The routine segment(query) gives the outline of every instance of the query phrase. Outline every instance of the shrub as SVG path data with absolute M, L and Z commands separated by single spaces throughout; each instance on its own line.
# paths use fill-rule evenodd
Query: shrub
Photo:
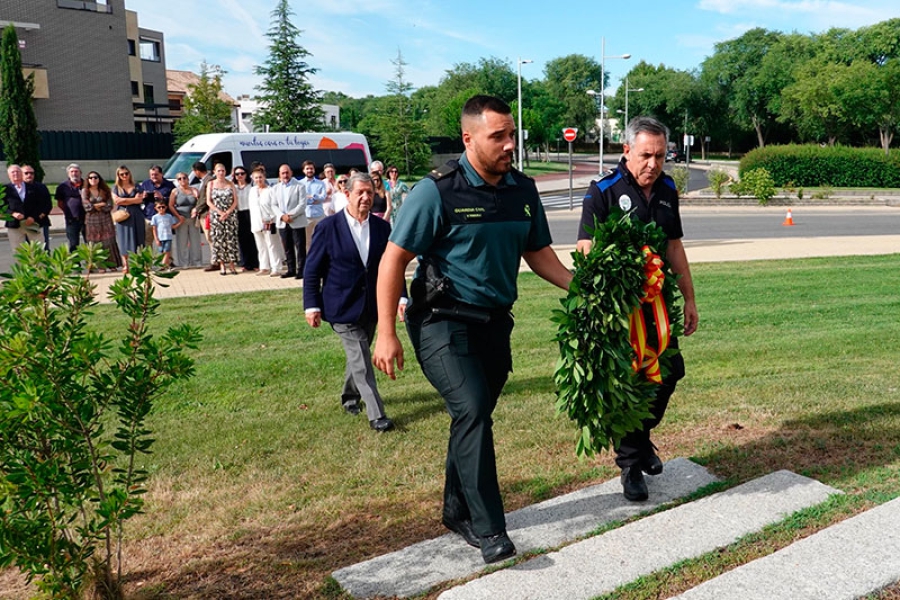
M 96 247 L 81 246 L 74 254 L 62 247 L 49 254 L 36 243 L 21 245 L 11 274 L 0 292 L 0 566 L 17 566 L 47 597 L 72 599 L 90 595 L 101 598 L 121 598 L 122 523 L 142 510 L 147 473 L 138 462 L 139 455 L 148 454 L 154 441 L 145 421 L 157 396 L 173 382 L 192 376 L 194 362 L 184 354 L 185 348 L 195 348 L 200 339 L 198 330 L 190 325 L 175 326 L 156 339 L 147 325 L 160 305 L 154 297 L 153 269 L 162 265 L 149 247 L 132 256 L 128 274 L 111 286 L 110 296 L 130 320 L 118 344 L 90 330 L 89 313 L 94 303 L 92 282 L 79 274 L 79 264 L 101 264 L 105 253 Z
M 775 195 L 776 187 L 771 176 L 767 170 L 763 168 L 757 168 L 744 173 L 739 181 L 730 186 L 731 191 L 740 196 L 752 196 L 757 198 L 760 204 L 765 205 Z
M 742 178 L 746 172 L 758 168 L 768 169 L 776 186 L 786 186 L 789 182 L 798 187 L 818 187 L 823 186 L 846 187 L 866 187 L 893 188 L 900 187 L 900 153 L 892 151 L 889 157 L 879 148 L 822 147 L 815 145 L 786 145 L 757 148 L 746 154 L 741 160 L 739 172 Z
M 682 195 L 687 193 L 688 185 L 690 174 L 689 169 L 685 166 L 677 166 L 671 169 L 670 175 L 673 179 L 676 185 L 678 192 Z
M 725 187 L 731 178 L 729 174 L 722 169 L 714 168 L 707 171 L 707 178 L 709 183 L 715 194 L 716 198 L 720 198 Z

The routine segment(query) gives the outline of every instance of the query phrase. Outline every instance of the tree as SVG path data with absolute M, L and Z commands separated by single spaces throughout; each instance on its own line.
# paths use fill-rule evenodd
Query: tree
M 323 112 L 320 106 L 320 94 L 309 81 L 309 77 L 318 71 L 303 60 L 311 54 L 298 43 L 301 31 L 291 23 L 290 18 L 293 14 L 287 0 L 279 0 L 272 14 L 272 24 L 266 35 L 269 39 L 269 56 L 264 65 L 257 65 L 253 71 L 263 79 L 255 89 L 261 93 L 257 96 L 262 108 L 254 117 L 255 126 L 268 126 L 271 131 L 315 131 L 323 128 Z
M 171 327 L 161 336 L 152 335 L 150 324 L 161 304 L 154 296 L 154 278 L 172 278 L 170 273 L 155 273 L 163 261 L 147 247 L 131 257 L 128 272 L 110 287 L 110 296 L 128 319 L 118 341 L 92 330 L 90 314 L 95 301 L 93 285 L 81 275 L 81 266 L 101 265 L 107 254 L 96 245 L 80 246 L 74 254 L 62 246 L 50 254 L 35 242 L 19 247 L 12 273 L 0 290 L 0 371 L 4 374 L 0 390 L 0 567 L 17 566 L 48 598 L 69 600 L 87 597 L 109 600 L 122 598 L 122 530 L 126 520 L 141 512 L 149 473 L 141 464 L 155 442 L 147 419 L 157 397 L 173 384 L 193 375 L 193 361 L 185 351 L 196 348 L 201 338 L 198 328 L 184 324 Z
M 456 138 L 460 136 L 459 120 L 463 104 L 470 97 L 477 94 L 485 94 L 495 96 L 509 103 L 517 98 L 517 74 L 507 61 L 492 57 L 487 59 L 482 58 L 476 63 L 459 63 L 449 70 L 435 90 L 425 92 L 429 101 L 429 111 L 425 117 L 427 132 L 432 135 Z
M 0 43 L 0 101 L 0 137 L 7 164 L 28 164 L 34 166 L 36 180 L 42 181 L 44 174 L 40 161 L 40 138 L 37 121 L 33 109 L 33 75 L 26 80 L 23 75 L 21 57 L 15 26 L 11 24 L 4 29 Z
M 782 38 L 782 34 L 755 27 L 736 39 L 716 44 L 714 54 L 703 62 L 702 71 L 710 80 L 715 81 L 729 99 L 729 107 L 740 124 L 755 131 L 759 148 L 764 146 L 769 128 L 774 122 L 777 115 L 772 113 L 771 102 L 775 96 L 780 96 L 780 88 L 776 90 L 766 80 L 766 74 L 762 68 L 763 59 L 771 48 Z
M 189 84 L 187 94 L 184 100 L 184 116 L 174 124 L 174 133 L 177 145 L 181 145 L 195 136 L 208 133 L 229 132 L 233 130 L 231 114 L 232 108 L 230 104 L 221 98 L 223 70 L 217 65 L 208 65 L 204 60 L 201 64 L 198 84 Z
M 578 54 L 572 54 L 551 60 L 546 64 L 544 72 L 545 76 L 544 80 L 548 93 L 562 102 L 566 109 L 562 118 L 566 126 L 578 128 L 584 132 L 594 128 L 598 113 L 600 103 L 586 93 L 590 89 L 599 92 L 601 88 L 600 81 L 604 75 L 600 65 L 591 58 Z
M 376 114 L 372 130 L 377 158 L 388 164 L 401 165 L 408 177 L 412 172 L 425 168 L 430 164 L 431 152 L 425 140 L 424 126 L 417 117 L 409 94 L 414 88 L 405 78 L 405 62 L 398 48 L 397 58 L 391 61 L 395 68 L 395 78 L 387 83 L 386 88 L 389 93 L 384 106 L 385 110 Z

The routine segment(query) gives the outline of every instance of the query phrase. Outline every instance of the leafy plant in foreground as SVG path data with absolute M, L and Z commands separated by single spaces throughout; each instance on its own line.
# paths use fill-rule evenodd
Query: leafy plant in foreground
M 184 352 L 200 343 L 200 331 L 189 325 L 175 326 L 156 339 L 147 326 L 160 304 L 154 297 L 154 269 L 162 264 L 149 247 L 131 257 L 129 272 L 111 286 L 110 297 L 130 319 L 119 345 L 89 329 L 90 308 L 95 305 L 93 284 L 79 273 L 80 265 L 102 264 L 105 252 L 94 246 L 80 246 L 74 254 L 61 247 L 49 254 L 36 243 L 22 245 L 16 254 L 17 263 L 0 290 L 0 544 L 0 566 L 17 566 L 51 598 L 79 598 L 90 592 L 102 598 L 121 598 L 122 523 L 142 510 L 147 471 L 138 464 L 139 454 L 149 454 L 154 440 L 145 422 L 155 399 L 170 384 L 193 375 L 193 361 Z M 170 278 L 174 273 L 158 273 L 157 277 Z
M 576 454 L 588 456 L 617 445 L 627 433 L 640 427 L 643 419 L 650 417 L 649 406 L 656 393 L 656 386 L 632 366 L 636 356 L 630 337 L 630 314 L 642 304 L 646 258 L 641 248 L 648 245 L 651 251 L 665 258 L 665 235 L 657 225 L 644 223 L 616 209 L 605 222 L 597 224 L 592 233 L 593 245 L 589 254 L 573 253 L 575 272 L 567 297 L 561 300 L 562 308 L 554 311 L 552 319 L 558 326 L 556 339 L 560 347 L 560 354 L 555 373 L 558 412 L 567 414 L 578 426 Z M 674 275 L 665 263 L 662 296 L 666 304 L 673 337 L 683 330 L 680 307 L 676 303 L 678 293 Z M 670 358 L 677 350 L 668 349 L 660 357 L 662 376 L 667 375 Z

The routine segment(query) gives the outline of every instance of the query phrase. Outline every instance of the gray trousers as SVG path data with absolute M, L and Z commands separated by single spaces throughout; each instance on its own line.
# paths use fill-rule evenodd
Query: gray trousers
M 342 404 L 364 401 L 366 408 L 367 417 L 371 421 L 385 417 L 384 404 L 377 389 L 370 348 L 374 337 L 376 322 L 365 324 L 354 323 L 350 324 L 331 324 L 332 328 L 340 337 L 344 348 L 346 359 L 345 379 L 342 395 Z

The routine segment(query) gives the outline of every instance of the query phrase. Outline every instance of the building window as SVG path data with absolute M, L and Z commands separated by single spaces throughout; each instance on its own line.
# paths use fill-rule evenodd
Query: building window
M 157 62 L 161 62 L 161 41 L 141 38 L 140 43 L 140 59 L 148 61 Z
M 137 54 L 136 48 L 136 44 L 135 40 L 128 39 L 128 55 L 131 56 L 136 56 Z
M 154 97 L 154 90 L 153 85 L 149 84 L 143 84 L 144 100 L 144 104 L 151 105 L 155 104 Z
M 91 11 L 91 12 L 112 13 L 112 7 L 109 5 L 107 0 L 57 0 L 57 6 L 60 8 Z
M 182 111 L 183 107 L 181 99 L 177 98 L 169 98 L 169 107 L 170 111 L 174 111 L 177 112 Z
M 134 81 L 131 81 L 131 92 L 133 97 L 138 97 L 140 92 L 138 82 Z

